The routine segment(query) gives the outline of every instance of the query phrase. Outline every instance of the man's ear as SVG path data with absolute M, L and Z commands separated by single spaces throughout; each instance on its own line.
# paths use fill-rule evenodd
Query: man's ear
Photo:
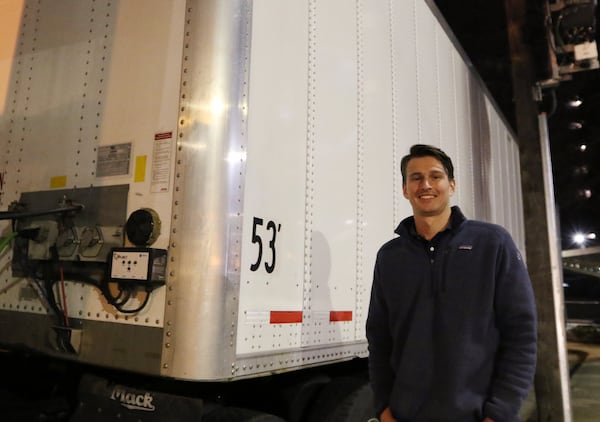
M 452 179 L 450 182 L 450 195 L 453 195 L 455 193 L 456 185 L 455 179 Z
M 404 183 L 402 185 L 403 195 L 407 200 L 408 198 L 408 194 L 406 186 L 406 183 Z

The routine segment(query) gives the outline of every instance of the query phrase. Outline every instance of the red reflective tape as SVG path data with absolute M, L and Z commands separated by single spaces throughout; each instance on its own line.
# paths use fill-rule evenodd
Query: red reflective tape
M 303 319 L 302 311 L 270 311 L 270 323 L 273 324 L 299 323 L 301 323 Z
M 329 321 L 332 322 L 339 322 L 352 321 L 352 311 L 331 311 Z

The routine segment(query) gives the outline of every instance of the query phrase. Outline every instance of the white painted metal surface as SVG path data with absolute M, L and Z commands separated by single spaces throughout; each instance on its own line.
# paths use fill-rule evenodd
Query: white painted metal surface
M 235 366 L 238 375 L 280 368 L 281 362 L 268 357 L 277 352 L 293 363 L 337 359 L 337 355 L 323 354 L 323 348 L 365 355 L 364 326 L 375 252 L 381 244 L 393 236 L 393 227 L 411 211 L 401 192 L 399 162 L 412 143 L 430 143 L 444 148 L 455 160 L 458 189 L 454 200 L 469 216 L 499 222 L 518 235 L 517 241 L 523 247 L 520 193 L 518 157 L 512 135 L 470 72 L 461 55 L 426 4 L 418 1 L 399 4 L 382 1 L 360 1 L 355 4 L 313 1 L 303 5 L 294 2 L 254 1 L 250 88 L 247 174 L 245 188 L 240 304 L 236 351 L 243 364 Z M 249 241 L 255 228 L 262 233 L 263 257 L 269 264 L 273 253 L 265 243 L 276 238 L 277 263 L 274 272 L 265 272 L 264 261 L 254 272 L 250 266 L 258 261 L 258 245 Z M 296 134 L 289 131 L 292 120 L 305 142 L 305 151 L 298 151 L 298 161 L 290 160 L 282 144 Z M 294 238 L 298 244 L 303 231 L 300 218 L 304 217 L 304 274 L 300 273 L 302 263 L 287 239 Z M 289 47 L 274 64 L 272 56 L 282 41 Z M 280 24 L 285 9 L 303 18 Z M 291 95 L 290 79 L 298 82 L 296 95 Z M 270 220 L 276 223 L 277 231 L 264 228 Z M 278 223 L 293 216 L 294 225 Z M 294 214 L 300 209 L 307 210 L 305 215 Z M 489 205 L 482 211 L 480 199 Z M 334 314 L 344 320 L 335 321 Z

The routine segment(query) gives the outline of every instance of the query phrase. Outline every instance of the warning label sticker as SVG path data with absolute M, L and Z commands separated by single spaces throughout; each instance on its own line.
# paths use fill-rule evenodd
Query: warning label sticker
M 156 193 L 169 191 L 169 185 L 171 169 L 171 162 L 172 140 L 170 137 L 155 137 L 153 152 L 153 156 L 151 182 L 151 192 Z
M 130 166 L 132 143 L 124 143 L 122 144 L 118 144 L 106 146 L 102 146 L 98 148 L 96 174 L 97 177 L 115 176 L 128 175 Z

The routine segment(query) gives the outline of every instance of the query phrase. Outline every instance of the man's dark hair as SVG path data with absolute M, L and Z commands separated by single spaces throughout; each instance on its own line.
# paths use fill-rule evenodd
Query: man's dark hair
M 449 156 L 439 148 L 430 145 L 416 144 L 411 146 L 409 154 L 403 157 L 401 161 L 401 169 L 403 184 L 406 184 L 406 173 L 408 162 L 413 158 L 430 156 L 435 158 L 441 162 L 448 176 L 449 180 L 454 180 L 454 170 L 452 162 Z

